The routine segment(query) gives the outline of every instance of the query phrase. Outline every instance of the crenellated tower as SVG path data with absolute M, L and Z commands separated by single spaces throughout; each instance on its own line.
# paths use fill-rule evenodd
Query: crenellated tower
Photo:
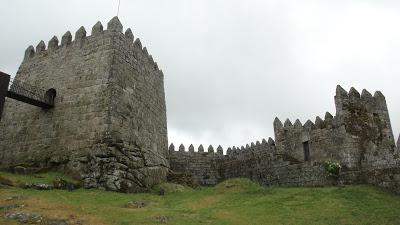
M 317 116 L 314 122 L 308 120 L 303 126 L 298 119 L 293 125 L 289 119 L 282 123 L 277 117 L 274 122 L 274 128 L 277 148 L 278 152 L 298 162 L 321 162 L 327 160 L 335 160 L 340 162 L 348 168 L 362 168 L 379 167 L 393 165 L 398 157 L 385 98 L 380 91 L 375 92 L 374 96 L 364 89 L 361 95 L 355 88 L 351 88 L 349 92 L 345 91 L 339 84 L 336 89 L 335 103 L 337 115 L 333 116 L 328 111 L 325 115 L 324 120 Z
M 14 170 L 21 168 L 28 170 L 56 169 L 68 172 L 81 178 L 85 187 L 101 187 L 110 190 L 133 192 L 146 190 L 152 186 L 165 180 L 169 165 L 166 159 L 167 151 L 167 129 L 164 87 L 164 75 L 145 47 L 143 48 L 139 38 L 135 39 L 130 28 L 123 33 L 123 27 L 118 18 L 114 17 L 107 25 L 105 30 L 99 21 L 93 27 L 89 37 L 84 27 L 79 28 L 74 39 L 69 31 L 62 36 L 60 44 L 56 35 L 46 44 L 42 40 L 36 47 L 30 46 L 26 49 L 24 59 L 14 79 L 39 87 L 55 89 L 57 93 L 54 109 L 44 110 L 7 98 L 0 126 L 0 168 Z

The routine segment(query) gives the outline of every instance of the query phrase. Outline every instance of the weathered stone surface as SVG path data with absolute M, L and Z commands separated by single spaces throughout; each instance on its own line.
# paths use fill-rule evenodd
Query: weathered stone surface
M 6 219 L 15 220 L 21 223 L 30 223 L 37 224 L 41 222 L 42 220 L 42 216 L 38 214 L 29 213 L 21 212 L 15 212 L 11 213 L 7 213 L 5 216 Z
M 49 41 L 48 45 L 48 49 L 50 50 L 54 50 L 58 48 L 58 42 L 59 42 L 57 37 L 55 36 Z
M 61 46 L 67 46 L 71 44 L 72 42 L 72 35 L 70 31 L 67 31 L 62 37 L 61 42 Z
M 129 208 L 141 208 L 145 207 L 149 205 L 149 201 L 143 200 L 138 200 L 134 201 L 131 201 L 127 203 L 126 207 Z
M 155 64 L 149 61 L 148 56 L 140 49 L 133 47 L 132 41 L 122 33 L 122 26 L 117 18 L 113 18 L 108 25 L 108 30 L 100 32 L 99 25 L 94 30 L 96 35 L 86 37 L 86 30 L 82 27 L 76 32 L 75 41 L 68 45 L 69 34 L 62 43 L 63 47 L 53 51 L 45 50 L 44 41 L 39 44 L 36 52 L 42 53 L 25 59 L 17 72 L 16 79 L 45 89 L 54 88 L 57 92 L 54 108 L 46 111 L 11 99 L 6 99 L 5 107 L 0 126 L 0 169 L 11 169 L 19 164 L 27 168 L 52 168 L 66 171 L 80 177 L 85 188 L 102 187 L 108 190 L 131 192 L 148 190 L 153 185 L 165 181 L 169 165 L 166 159 L 167 151 L 167 131 L 163 73 L 155 68 Z
M 102 31 L 103 33 L 103 26 L 101 22 L 99 20 L 92 28 L 91 36 L 92 34 L 92 36 L 96 36 L 101 34 Z

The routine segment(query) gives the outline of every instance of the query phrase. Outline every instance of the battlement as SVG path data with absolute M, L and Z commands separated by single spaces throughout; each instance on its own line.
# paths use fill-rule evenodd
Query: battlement
M 286 119 L 283 125 L 280 119 L 276 117 L 273 124 L 275 133 L 282 132 L 286 132 L 294 130 L 295 131 L 308 131 L 319 129 L 330 129 L 335 126 L 337 125 L 336 120 L 336 118 L 332 116 L 332 114 L 328 112 L 325 113 L 324 119 L 320 119 L 322 118 L 318 116 L 314 119 L 314 122 L 310 121 L 312 120 L 307 120 L 303 125 L 301 121 L 297 118 L 293 124 L 290 119 Z
M 376 91 L 373 95 L 365 89 L 363 89 L 361 95 L 353 86 L 348 92 L 339 85 L 336 88 L 335 102 L 336 108 L 336 116 L 342 116 L 347 114 L 349 110 L 351 110 L 355 108 L 364 110 L 371 113 L 380 113 L 388 111 L 385 96 L 380 91 Z
M 198 145 L 197 152 L 192 144 L 189 146 L 187 150 L 183 144 L 180 144 L 177 150 L 172 142 L 168 148 L 169 154 L 179 154 L 181 153 L 191 155 L 201 154 L 205 155 L 212 154 L 210 155 L 235 157 L 240 155 L 253 154 L 262 151 L 267 151 L 272 152 L 275 146 L 275 141 L 270 137 L 267 142 L 264 138 L 260 143 L 260 141 L 252 142 L 249 144 L 244 145 L 246 146 L 236 147 L 237 146 L 228 147 L 225 154 L 221 145 L 218 146 L 215 151 L 213 146 L 209 144 L 206 153 L 202 144 Z
M 2 158 L 0 168 L 11 168 L 16 165 L 26 165 L 40 169 L 57 167 L 81 177 L 85 187 L 103 187 L 109 190 L 132 192 L 146 190 L 152 186 L 165 180 L 169 165 L 166 158 L 168 145 L 164 83 L 164 76 L 157 64 L 138 38 L 135 39 L 130 27 L 123 34 L 123 27 L 118 18 L 114 17 L 107 24 L 106 30 L 100 21 L 92 27 L 91 35 L 87 35 L 86 28 L 80 27 L 73 37 L 69 30 L 61 38 L 61 43 L 56 35 L 46 43 L 41 40 L 36 47 L 29 46 L 25 52 L 24 59 L 14 79 L 39 87 L 53 88 L 58 92 L 53 109 L 45 111 L 10 100 L 6 101 L 3 119 L 0 123 L 0 154 Z M 19 124 L 18 128 L 13 125 Z
M 103 29 L 103 24 L 99 21 L 92 27 L 91 35 L 87 36 L 87 31 L 82 25 L 77 31 L 76 30 L 74 40 L 70 31 L 68 31 L 61 37 L 61 43 L 59 43 L 59 39 L 55 36 L 49 40 L 47 46 L 43 40 L 36 45 L 36 48 L 31 45 L 25 50 L 24 61 L 31 60 L 40 60 L 40 57 L 47 57 L 52 54 L 57 55 L 61 55 L 70 50 L 68 48 L 81 48 L 85 45 L 90 45 L 93 41 L 107 38 L 111 39 L 117 34 L 131 49 L 134 53 L 134 55 L 137 60 L 142 59 L 148 60 L 155 70 L 159 70 L 158 64 L 148 52 L 147 48 L 142 46 L 142 44 L 139 38 L 135 39 L 131 28 L 126 29 L 125 33 L 123 33 L 123 26 L 117 17 L 113 17 L 107 24 L 107 28 Z M 103 46 L 112 44 L 112 40 L 103 40 Z

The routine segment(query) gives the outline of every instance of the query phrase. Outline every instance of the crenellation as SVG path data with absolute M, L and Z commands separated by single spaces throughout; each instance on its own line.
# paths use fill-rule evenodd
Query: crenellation
M 198 151 L 199 153 L 203 153 L 204 152 L 204 148 L 202 144 L 200 144 L 198 148 Z
M 268 145 L 270 146 L 274 146 L 275 145 L 275 141 L 270 137 L 268 139 Z
M 291 119 L 286 119 L 286 121 L 284 123 L 284 128 L 291 128 L 293 126 L 291 121 L 289 120 Z
M 283 125 L 281 121 L 276 117 L 273 124 L 275 133 L 283 128 Z
M 212 145 L 209 145 L 208 149 L 208 153 L 214 153 L 214 149 Z
M 189 152 L 193 153 L 194 152 L 194 148 L 193 144 L 190 144 L 189 149 L 188 147 Z
M 30 58 L 34 57 L 35 53 L 35 50 L 33 46 L 31 45 L 25 50 L 24 59 L 25 60 L 26 60 Z
M 48 43 L 48 50 L 54 50 L 58 48 L 58 44 L 59 42 L 57 36 L 53 36 L 53 37 Z
M 81 178 L 84 187 L 129 192 L 147 191 L 153 186 L 166 180 L 168 171 L 189 174 L 198 184 L 213 185 L 222 180 L 234 177 L 246 177 L 266 185 L 325 185 L 330 183 L 325 176 L 323 165 L 324 160 L 338 161 L 345 168 L 343 182 L 383 183 L 374 175 L 349 179 L 355 173 L 381 174 L 395 165 L 399 165 L 400 135 L 395 144 L 385 98 L 379 90 L 373 96 L 364 88 L 361 94 L 353 87 L 347 92 L 338 84 L 335 97 L 336 115 L 326 112 L 323 120 L 318 115 L 313 123 L 310 119 L 303 125 L 298 118 L 293 124 L 288 118 L 283 124 L 276 116 L 273 123 L 275 137 L 249 143 L 240 147 L 233 146 L 228 148 L 225 155 L 221 144 L 216 149 L 210 144 L 205 154 L 203 144 L 199 145 L 196 153 L 192 143 L 186 152 L 182 143 L 176 151 L 173 142 L 168 146 L 163 72 L 142 44 L 139 38 L 135 38 L 130 27 L 122 34 L 123 27 L 118 18 L 114 17 L 107 24 L 107 30 L 99 21 L 93 26 L 91 36 L 87 37 L 85 27 L 80 27 L 76 32 L 74 42 L 69 31 L 62 36 L 60 48 L 56 35 L 48 42 L 48 53 L 42 40 L 36 47 L 30 46 L 25 51 L 24 60 L 15 78 L 46 88 L 55 88 L 57 92 L 55 109 L 45 111 L 10 100 L 6 100 L 4 118 L 0 123 L 0 168 L 12 169 L 15 165 L 25 165 L 41 169 L 55 169 L 75 174 Z M 15 122 L 21 123 L 21 129 L 15 130 Z
M 303 129 L 303 126 L 300 120 L 298 119 L 297 118 L 293 126 L 295 129 Z
M 141 42 L 139 38 L 136 38 L 135 42 L 134 40 L 134 46 L 139 49 L 142 50 L 142 46 Z
M 359 92 L 353 87 L 352 86 L 348 94 L 350 101 L 359 101 L 360 97 L 361 97 Z
M 62 46 L 69 46 L 72 42 L 72 35 L 70 31 L 68 31 L 62 36 L 61 45 Z
M 121 33 L 123 32 L 123 26 L 118 17 L 116 16 L 112 18 L 107 24 L 107 30 L 109 31 L 113 31 Z
M 304 129 L 309 130 L 314 129 L 315 128 L 315 124 L 310 120 L 307 120 L 305 124 L 303 126 Z
M 334 118 L 331 113 L 327 112 L 325 114 L 325 118 L 324 116 L 325 120 L 330 120 Z
M 220 144 L 217 148 L 217 154 L 222 155 L 223 155 L 223 149 L 221 145 Z
M 147 58 L 149 57 L 149 54 L 147 50 L 147 47 L 144 47 L 142 51 L 143 51 L 144 56 Z
M 103 26 L 101 22 L 99 20 L 92 28 L 91 36 L 92 34 L 92 36 L 96 36 L 101 35 L 101 34 L 103 31 Z
M 169 152 L 171 153 L 175 152 L 175 147 L 172 142 L 169 147 Z
M 77 42 L 81 42 L 85 37 L 86 39 L 86 33 L 87 35 L 85 28 L 82 26 L 76 31 L 75 36 L 75 41 Z
M 84 187 L 103 187 L 109 190 L 116 190 L 134 192 L 146 190 L 155 184 L 165 180 L 169 165 L 166 156 L 175 154 L 173 145 L 168 149 L 163 75 L 161 70 L 154 70 L 155 66 L 148 58 L 144 58 L 141 50 L 134 59 L 134 52 L 138 52 L 129 36 L 122 33 L 122 25 L 118 24 L 118 19 L 114 19 L 108 23 L 108 30 L 102 31 L 99 23 L 93 27 L 91 36 L 87 37 L 85 27 L 80 27 L 76 32 L 73 42 L 71 32 L 66 32 L 61 39 L 62 48 L 58 48 L 58 41 L 55 37 L 49 42 L 47 53 L 45 44 L 42 40 L 37 46 L 36 53 L 32 46 L 27 49 L 25 59 L 33 57 L 35 60 L 24 60 L 15 78 L 37 85 L 39 81 L 42 88 L 53 88 L 57 89 L 56 107 L 49 111 L 36 110 L 29 105 L 5 103 L 7 110 L 0 124 L 0 135 L 6 138 L 0 140 L 0 154 L 5 160 L 0 161 L 0 168 L 10 167 L 15 163 L 43 167 L 59 165 L 61 169 L 71 171 L 81 176 Z M 34 129 L 27 128 L 23 135 L 25 142 L 19 142 L 11 124 L 3 121 L 19 121 L 25 127 L 34 126 Z M 13 153 L 3 153 L 12 146 L 18 150 Z M 135 171 L 140 171 L 146 178 L 134 177 Z M 47 148 L 46 154 L 37 155 L 42 148 Z M 19 112 L 13 115 L 7 112 L 14 110 Z M 37 130 L 40 126 L 40 132 L 32 132 Z M 123 165 L 117 162 L 128 162 Z M 61 157 L 63 162 L 57 162 Z M 132 168 L 127 170 L 122 167 Z M 145 75 L 149 79 L 143 79 Z
M 134 36 L 132 31 L 131 28 L 128 28 L 125 33 L 125 37 L 129 40 L 129 42 L 133 44 L 134 40 Z
M 36 53 L 40 53 L 45 51 L 46 49 L 46 45 L 44 41 L 42 40 L 41 40 L 36 47 Z
M 363 89 L 361 95 L 361 99 L 365 101 L 369 101 L 373 98 L 372 94 L 365 89 Z
M 184 152 L 185 150 L 185 148 L 183 144 L 182 143 L 179 147 L 179 152 Z
M 232 149 L 233 148 L 229 147 L 226 152 L 226 155 L 229 156 L 232 154 Z
M 319 129 L 321 129 L 325 128 L 324 124 L 325 125 L 323 120 L 318 116 L 317 116 L 315 120 L 315 127 Z
M 262 144 L 265 145 L 267 144 L 267 142 L 263 137 L 262 142 Z

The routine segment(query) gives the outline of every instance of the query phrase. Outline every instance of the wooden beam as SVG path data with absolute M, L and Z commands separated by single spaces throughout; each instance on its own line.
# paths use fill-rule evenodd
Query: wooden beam
M 10 81 L 10 75 L 7 74 L 0 71 L 0 119 L 1 121 L 1 117 L 3 110 L 5 102 L 5 99 L 7 95 L 9 83 Z

